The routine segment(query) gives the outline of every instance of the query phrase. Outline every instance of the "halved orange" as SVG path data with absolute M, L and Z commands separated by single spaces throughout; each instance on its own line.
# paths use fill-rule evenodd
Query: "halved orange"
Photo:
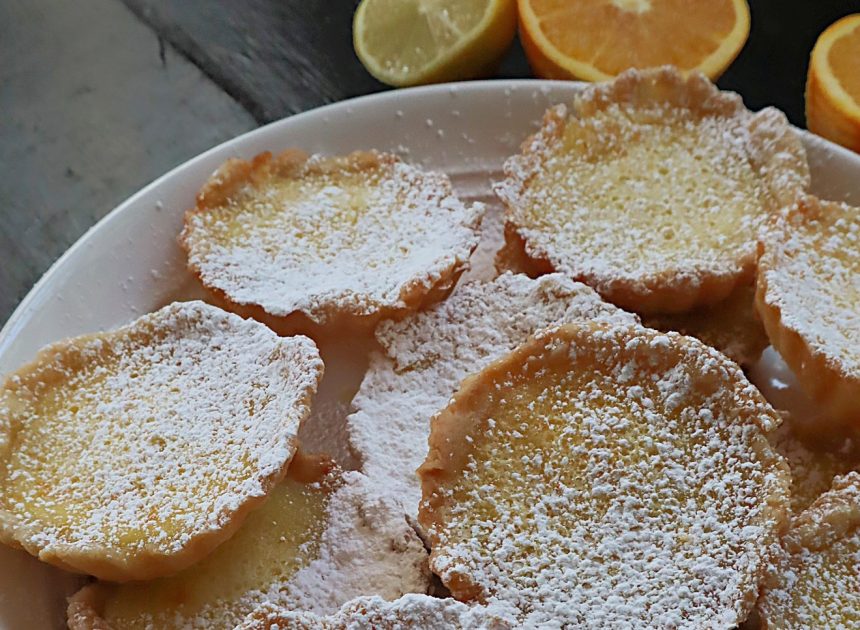
M 630 68 L 642 68 L 672 64 L 683 70 L 698 70 L 713 80 L 720 76 L 741 50 L 749 35 L 750 17 L 747 0 L 518 0 L 520 36 L 530 64 L 535 74 L 543 78 L 597 81 L 607 80 Z
M 806 92 L 806 117 L 809 130 L 860 153 L 860 14 L 853 14 L 840 19 L 825 30 L 819 37 L 812 52 L 808 74 Z

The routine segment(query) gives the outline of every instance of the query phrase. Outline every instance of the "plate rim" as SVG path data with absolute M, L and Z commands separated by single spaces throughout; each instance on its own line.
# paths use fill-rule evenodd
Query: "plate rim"
M 388 90 L 354 97 L 323 105 L 270 122 L 221 142 L 173 167 L 121 201 L 79 236 L 48 268 L 31 287 L 0 329 L 0 354 L 14 337 L 24 322 L 25 317 L 43 286 L 49 283 L 70 258 L 80 249 L 85 247 L 94 234 L 134 206 L 136 201 L 164 185 L 167 181 L 179 176 L 213 154 L 261 136 L 273 134 L 283 125 L 300 123 L 302 119 L 329 114 L 369 102 L 382 102 L 416 98 L 435 93 L 454 93 L 459 94 L 491 90 L 502 92 L 524 88 L 533 89 L 552 88 L 581 89 L 590 83 L 579 81 L 533 79 L 491 79 L 472 81 L 452 82 Z M 860 155 L 809 131 L 792 125 L 805 141 L 820 145 L 840 158 L 855 163 L 860 170 Z

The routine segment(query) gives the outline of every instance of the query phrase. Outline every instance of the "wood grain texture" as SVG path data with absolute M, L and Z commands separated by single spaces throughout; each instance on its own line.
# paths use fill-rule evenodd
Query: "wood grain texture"
M 357 2 L 353 0 L 247 0 L 240 2 L 225 0 L 128 0 L 125 4 L 194 62 L 252 113 L 259 122 L 267 122 L 317 106 L 349 97 L 378 91 L 386 88 L 366 72 L 353 52 L 351 32 L 352 15 Z
M 198 70 L 168 46 L 159 46 L 159 39 L 117 0 L 98 0 L 70 3 L 59 0 L 3 0 L 0 4 L 0 163 L 0 324 L 50 264 L 99 218 L 148 182 L 205 149 L 256 126 L 253 118 Z

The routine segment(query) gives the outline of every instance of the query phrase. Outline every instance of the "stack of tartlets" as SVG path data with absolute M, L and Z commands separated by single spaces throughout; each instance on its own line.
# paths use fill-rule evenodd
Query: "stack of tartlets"
M 571 105 L 551 108 L 494 188 L 505 209 L 505 242 L 498 245 L 495 279 L 460 281 L 480 240 L 483 205 L 462 203 L 444 174 L 424 171 L 393 156 L 370 151 L 339 157 L 309 156 L 297 150 L 227 163 L 205 184 L 179 238 L 210 302 L 175 303 L 114 331 L 71 339 L 48 347 L 0 385 L 0 539 L 66 570 L 94 576 L 68 603 L 70 628 L 485 628 L 530 627 L 778 628 L 847 627 L 860 620 L 858 537 L 860 533 L 860 455 L 853 446 L 860 417 L 860 209 L 811 197 L 805 153 L 796 133 L 774 108 L 750 113 L 735 94 L 720 92 L 702 76 L 665 69 L 626 72 L 613 82 L 586 87 Z M 300 442 L 324 368 L 316 344 L 366 336 L 372 345 L 366 373 L 342 422 L 358 470 L 343 470 L 325 453 L 309 453 Z M 776 411 L 744 374 L 770 342 L 823 412 L 814 430 Z

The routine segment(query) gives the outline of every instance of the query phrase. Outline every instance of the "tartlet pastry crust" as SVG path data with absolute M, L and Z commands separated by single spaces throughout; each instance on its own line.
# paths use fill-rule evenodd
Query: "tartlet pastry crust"
M 748 368 L 757 362 L 765 348 L 769 345 L 769 340 L 755 308 L 755 288 L 753 284 L 736 287 L 727 298 L 715 304 L 697 308 L 685 313 L 643 316 L 643 325 L 663 331 L 673 331 L 694 337 L 706 344 L 719 350 L 743 367 Z
M 792 206 L 764 232 L 761 240 L 756 299 L 756 306 L 772 344 L 795 374 L 803 389 L 822 406 L 825 415 L 835 423 L 860 429 L 860 208 L 807 196 Z
M 254 316 L 282 333 L 295 330 L 312 333 L 331 329 L 372 327 L 380 318 L 398 316 L 445 297 L 466 267 L 470 254 L 478 244 L 483 205 L 466 206 L 456 198 L 447 175 L 418 169 L 387 153 L 358 152 L 338 157 L 311 156 L 299 150 L 288 150 L 276 156 L 264 152 L 250 161 L 229 159 L 200 190 L 195 207 L 187 212 L 180 242 L 187 252 L 189 267 L 222 304 L 245 316 Z
M 476 375 L 466 379 L 448 407 L 433 419 L 428 458 L 419 470 L 424 494 L 419 516 L 431 547 L 431 566 L 456 599 L 488 603 L 509 602 L 521 611 L 521 623 L 685 628 L 730 627 L 744 620 L 754 605 L 767 556 L 788 516 L 788 470 L 765 436 L 781 421 L 733 362 L 692 338 L 638 327 L 608 327 L 593 323 L 574 323 L 546 331 Z
M 520 243 L 533 268 L 551 268 L 592 286 L 606 299 L 622 307 L 642 313 L 677 313 L 725 299 L 736 286 L 750 282 L 755 272 L 757 230 L 776 211 L 795 200 L 810 182 L 804 149 L 782 113 L 770 107 L 753 115 L 735 93 L 721 92 L 700 73 L 683 75 L 674 68 L 626 71 L 612 82 L 587 86 L 569 108 L 561 104 L 548 110 L 539 131 L 524 142 L 521 153 L 505 162 L 505 179 L 496 186 L 496 193 L 507 206 L 506 220 L 509 248 Z
M 295 451 L 298 427 L 306 416 L 323 368 L 316 346 L 306 337 L 280 338 L 264 327 L 200 302 L 175 303 L 116 330 L 74 338 L 48 346 L 32 362 L 7 376 L 0 388 L 0 539 L 63 569 L 117 581 L 148 579 L 173 573 L 195 563 L 229 538 L 283 476 Z

